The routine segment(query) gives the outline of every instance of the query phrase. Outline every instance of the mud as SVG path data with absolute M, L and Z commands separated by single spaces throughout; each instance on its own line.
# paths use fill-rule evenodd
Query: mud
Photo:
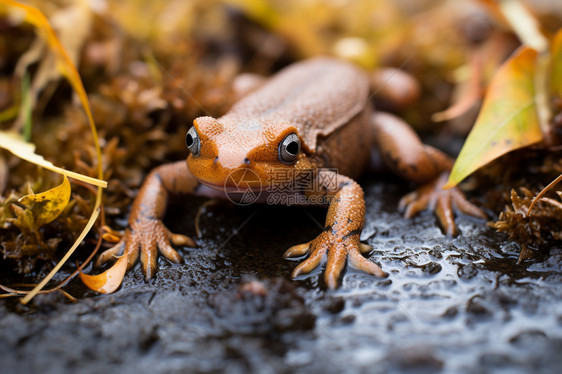
M 518 248 L 478 220 L 462 216 L 458 221 L 462 235 L 452 239 L 444 236 L 429 212 L 409 221 L 396 212 L 397 200 L 409 188 L 398 181 L 377 182 L 375 177 L 364 181 L 368 215 L 362 239 L 375 247 L 370 257 L 391 275 L 383 280 L 348 269 L 340 289 L 328 292 L 315 275 L 292 283 L 288 277 L 295 264 L 280 257 L 287 247 L 312 239 L 321 230 L 316 222 L 324 222 L 324 210 L 259 206 L 239 207 L 221 203 L 208 207 L 201 216 L 200 248 L 180 250 L 186 263 L 174 266 L 161 258 L 158 276 L 146 284 L 138 267 L 126 275 L 123 286 L 113 295 L 98 295 L 86 290 L 77 280 L 67 290 L 80 299 L 71 304 L 58 294 L 37 297 L 30 306 L 21 305 L 14 299 L 0 300 L 0 368 L 2 373 L 97 373 L 101 372 L 140 373 L 202 373 L 217 372 L 242 373 L 330 373 L 437 372 L 454 373 L 521 372 L 552 373 L 562 368 L 562 249 L 552 248 L 550 255 L 517 265 Z M 194 214 L 205 199 L 174 203 L 167 222 L 173 230 L 194 235 Z

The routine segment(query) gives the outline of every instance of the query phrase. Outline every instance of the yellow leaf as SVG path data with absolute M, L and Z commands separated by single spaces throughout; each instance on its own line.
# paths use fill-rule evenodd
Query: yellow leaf
M 65 76 L 77 94 L 87 116 L 93 136 L 98 164 L 98 178 L 101 179 L 103 174 L 102 167 L 102 160 L 97 131 L 93 119 L 86 92 L 82 83 L 80 76 L 73 63 L 69 55 L 57 37 L 45 16 L 37 9 L 29 5 L 20 3 L 12 0 L 0 0 L 0 13 L 12 10 L 16 10 L 21 13 L 22 19 L 26 22 L 36 27 L 38 33 L 46 42 L 55 57 L 57 69 Z
M 98 217 L 100 212 L 99 203 L 101 200 L 101 188 L 98 187 L 98 189 L 95 208 L 91 215 L 89 220 L 84 228 L 72 246 L 65 254 L 63 257 L 45 278 L 32 290 L 21 300 L 21 304 L 27 304 L 36 294 L 40 292 L 54 275 L 59 271 L 63 264 L 67 261 L 77 248 L 91 229 Z
M 18 201 L 30 209 L 36 227 L 40 227 L 56 219 L 69 203 L 71 191 L 70 183 L 65 175 L 63 181 L 60 186 L 58 186 L 42 193 L 23 196 Z
M 92 11 L 88 2 L 84 0 L 78 0 L 70 3 L 66 6 L 58 9 L 51 15 L 50 22 L 57 33 L 56 37 L 64 49 L 66 56 L 72 64 L 76 64 L 82 47 L 90 31 Z M 51 82 L 59 82 L 65 69 L 61 66 L 57 66 L 60 62 L 60 57 L 56 57 L 57 49 L 45 49 L 45 42 L 50 42 L 39 37 L 20 58 L 16 67 L 16 75 L 23 76 L 30 65 L 37 64 L 29 90 L 28 94 L 24 96 L 30 108 L 34 106 L 41 91 Z M 16 125 L 16 129 L 23 125 L 27 115 L 26 110 L 21 110 Z
M 121 284 L 127 268 L 128 258 L 127 252 L 122 255 L 119 257 L 117 262 L 110 267 L 109 269 L 102 273 L 97 275 L 88 275 L 80 271 L 80 278 L 85 285 L 92 290 L 101 293 L 113 293 Z
M 476 122 L 463 147 L 452 170 L 448 183 L 444 188 L 449 188 L 454 186 L 477 169 L 506 153 L 541 141 L 543 136 L 536 110 L 535 95 L 535 73 L 537 52 L 529 47 L 520 47 L 500 68 L 491 82 L 481 110 Z
M 107 182 L 102 180 L 90 177 L 54 166 L 52 163 L 46 160 L 42 156 L 35 154 L 35 145 L 31 143 L 26 142 L 19 134 L 11 132 L 4 132 L 0 131 L 0 148 L 4 148 L 20 158 L 61 174 L 74 178 L 99 187 L 107 187 Z
M 87 117 L 93 137 L 94 144 L 96 151 L 98 178 L 102 184 L 107 184 L 101 180 L 103 177 L 103 171 L 102 167 L 103 163 L 99 141 L 91 110 L 86 93 L 79 74 L 67 52 L 65 50 L 45 16 L 37 9 L 29 5 L 24 4 L 11 0 L 0 0 L 0 13 L 15 11 L 20 12 L 22 20 L 32 25 L 36 28 L 39 35 L 46 41 L 56 60 L 56 66 L 67 79 L 77 94 L 83 107 Z M 49 281 L 69 258 L 81 242 L 92 227 L 99 216 L 102 199 L 102 186 L 98 185 L 95 204 L 91 217 L 88 222 L 73 245 L 61 260 L 43 280 L 29 293 L 21 300 L 22 304 L 29 302 Z M 25 152 L 30 155 L 34 158 L 41 157 L 34 154 L 34 148 L 32 152 Z M 57 172 L 62 169 L 55 168 Z

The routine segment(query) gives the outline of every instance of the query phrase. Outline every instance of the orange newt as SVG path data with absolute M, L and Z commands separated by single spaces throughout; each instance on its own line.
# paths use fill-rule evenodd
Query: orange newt
M 255 80 L 255 88 L 235 104 L 228 113 L 217 119 L 210 117 L 197 118 L 187 133 L 186 142 L 190 153 L 187 160 L 164 165 L 156 168 L 148 175 L 134 202 L 125 234 L 119 243 L 101 255 L 97 263 L 101 263 L 126 250 L 130 269 L 139 257 L 146 279 L 153 277 L 157 270 L 158 251 L 172 262 L 180 263 L 181 257 L 169 244 L 196 246 L 191 238 L 171 233 L 162 222 L 170 194 L 199 194 L 210 187 L 227 193 L 231 197 L 242 191 L 264 192 L 264 197 L 284 193 L 295 202 L 328 205 L 324 230 L 312 241 L 289 248 L 284 254 L 286 258 L 309 255 L 293 272 L 292 278 L 309 273 L 319 266 L 325 265 L 324 279 L 328 288 L 337 288 L 347 260 L 351 266 L 379 277 L 386 275 L 380 267 L 362 256 L 372 250 L 371 246 L 360 243 L 360 235 L 364 226 L 365 206 L 363 190 L 355 180 L 369 163 L 372 146 L 377 146 L 384 161 L 396 174 L 422 186 L 406 196 L 399 203 L 410 217 L 427 208 L 434 209 L 447 234 L 455 235 L 457 231 L 453 216 L 453 205 L 463 213 L 485 218 L 484 213 L 466 200 L 459 190 L 441 190 L 452 165 L 452 159 L 435 148 L 425 145 L 407 124 L 393 115 L 373 111 L 369 96 L 369 79 L 366 73 L 350 63 L 323 57 L 293 64 L 266 81 Z M 246 178 L 249 172 L 254 177 Z

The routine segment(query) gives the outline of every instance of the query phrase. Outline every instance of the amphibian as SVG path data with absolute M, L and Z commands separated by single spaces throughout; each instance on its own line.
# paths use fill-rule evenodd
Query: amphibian
M 405 179 L 418 183 L 421 187 L 403 198 L 400 204 L 409 217 L 426 208 L 434 209 L 446 232 L 453 235 L 457 232 L 453 216 L 453 204 L 462 212 L 484 218 L 483 212 L 467 201 L 458 189 L 442 190 L 441 186 L 452 165 L 452 159 L 435 148 L 423 144 L 417 135 L 404 121 L 390 114 L 376 112 L 371 105 L 368 75 L 351 63 L 323 57 L 292 64 L 263 83 L 257 80 L 259 87 L 246 94 L 223 116 L 216 119 L 208 116 L 195 119 L 185 138 L 190 152 L 187 160 L 164 165 L 156 168 L 148 175 L 134 202 L 125 234 L 119 243 L 101 255 L 97 263 L 102 263 L 124 250 L 128 253 L 129 267 L 133 266 L 140 254 L 141 265 L 146 278 L 152 278 L 157 270 L 158 251 L 173 263 L 182 259 L 169 243 L 195 246 L 190 238 L 170 233 L 162 222 L 170 194 L 203 194 L 210 188 L 226 192 L 230 198 L 239 191 L 264 191 L 263 198 L 282 193 L 288 194 L 286 201 L 323 204 L 328 207 L 324 230 L 312 241 L 289 248 L 284 257 L 308 256 L 292 273 L 293 278 L 307 273 L 324 264 L 324 281 L 329 288 L 336 288 L 347 262 L 356 268 L 377 276 L 386 276 L 381 268 L 363 256 L 371 250 L 370 246 L 360 243 L 360 235 L 364 225 L 365 206 L 363 189 L 355 180 L 368 166 L 373 145 L 378 147 L 382 158 L 391 170 Z M 254 178 L 244 178 L 250 172 Z

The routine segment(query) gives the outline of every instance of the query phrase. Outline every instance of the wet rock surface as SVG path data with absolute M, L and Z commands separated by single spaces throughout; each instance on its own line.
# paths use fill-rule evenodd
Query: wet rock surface
M 430 212 L 406 221 L 396 210 L 397 201 L 408 189 L 396 181 L 381 183 L 374 178 L 363 181 L 368 214 L 362 239 L 375 247 L 370 257 L 391 275 L 381 280 L 349 268 L 338 291 L 326 291 L 317 275 L 291 283 L 289 276 L 296 263 L 280 258 L 287 247 L 310 240 L 319 232 L 326 212 L 322 209 L 257 206 L 242 207 L 220 204 L 208 206 L 201 216 L 200 248 L 181 250 L 186 264 L 173 265 L 160 258 L 160 271 L 154 280 L 144 283 L 139 267 L 127 274 L 122 287 L 112 295 L 97 295 L 88 291 L 76 280 L 67 291 L 80 297 L 77 303 L 67 303 L 60 294 L 44 295 L 35 299 L 32 305 L 22 306 L 14 299 L 0 300 L 0 366 L 2 373 L 97 373 L 105 371 L 125 373 L 203 373 L 214 372 L 305 373 L 450 372 L 465 373 L 510 372 L 556 373 L 562 366 L 562 249 L 552 248 L 550 256 L 517 265 L 518 249 L 478 220 L 461 216 L 458 221 L 462 235 L 454 239 L 443 236 Z M 167 223 L 173 230 L 194 236 L 194 215 L 204 198 L 173 204 Z

